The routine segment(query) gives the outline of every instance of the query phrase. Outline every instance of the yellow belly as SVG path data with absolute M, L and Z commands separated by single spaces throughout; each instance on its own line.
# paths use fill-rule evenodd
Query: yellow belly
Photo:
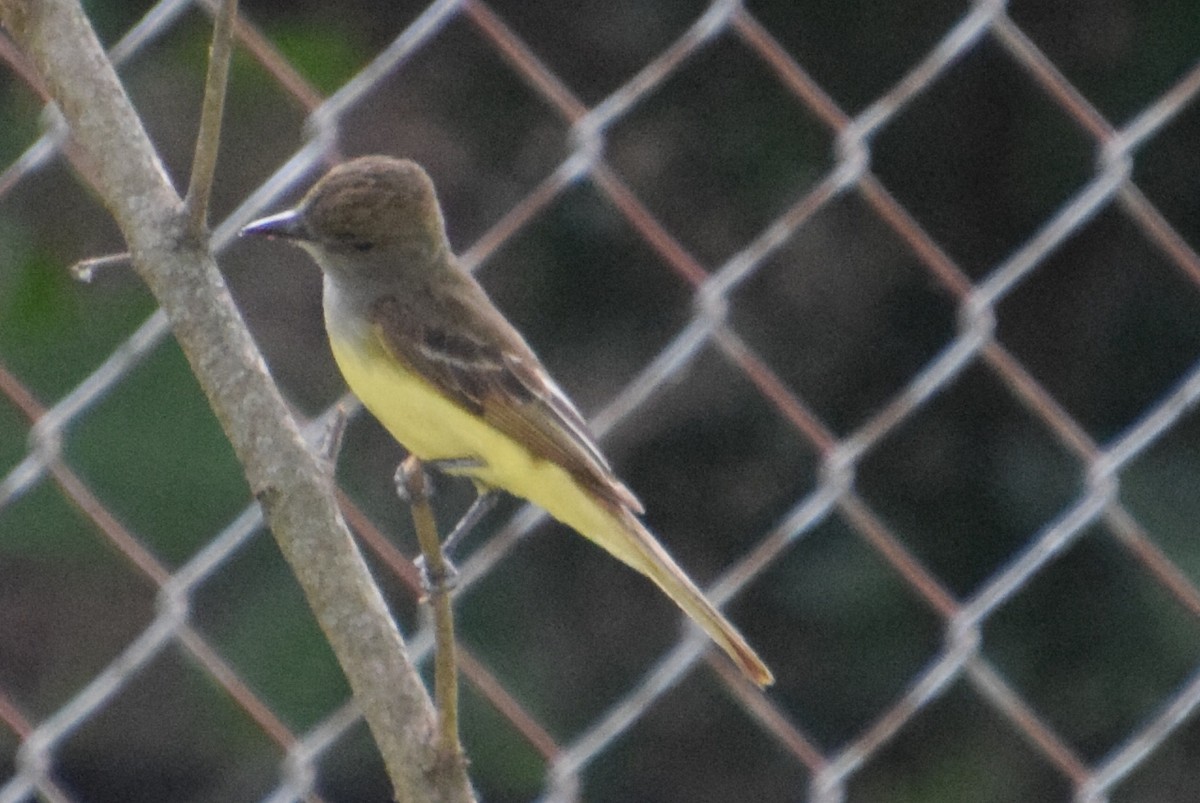
M 553 516 L 589 538 L 600 540 L 615 524 L 612 515 L 579 486 L 572 476 L 556 464 L 537 457 L 511 438 L 452 402 L 424 380 L 399 367 L 380 347 L 357 349 L 331 338 L 331 347 L 337 363 L 351 390 L 400 444 L 424 461 L 467 459 L 477 460 L 480 466 L 453 472 L 470 478 L 487 487 L 501 489 L 537 504 Z

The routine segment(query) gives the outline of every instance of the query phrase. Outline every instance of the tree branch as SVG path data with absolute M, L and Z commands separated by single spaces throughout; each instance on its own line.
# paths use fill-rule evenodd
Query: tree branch
M 95 186 L 124 234 L 135 268 L 169 316 L 176 337 L 238 457 L 270 525 L 348 679 L 383 756 L 399 801 L 472 800 L 465 772 L 451 779 L 436 772 L 436 731 L 429 697 L 408 658 L 401 638 L 336 507 L 330 482 L 307 448 L 246 329 L 211 256 L 207 241 L 192 232 L 183 202 L 176 193 L 77 0 L 0 0 L 0 20 L 32 61 L 65 116 Z
M 456 765 L 466 766 L 459 738 L 458 721 L 458 679 L 451 591 L 453 569 L 444 555 L 429 497 L 430 493 L 424 467 L 416 457 L 410 455 L 398 468 L 395 479 L 398 492 L 409 504 L 424 563 L 424 573 L 428 586 L 427 592 L 434 617 L 435 628 L 435 695 L 438 719 L 439 741 L 439 761 L 449 769 Z

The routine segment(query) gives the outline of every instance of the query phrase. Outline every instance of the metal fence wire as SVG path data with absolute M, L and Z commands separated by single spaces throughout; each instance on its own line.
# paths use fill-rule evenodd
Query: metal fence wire
M 1200 423 L 1192 411 L 1200 392 L 1200 16 L 1189 2 L 550 4 L 449 0 L 428 4 L 271 4 L 243 3 L 213 215 L 223 269 L 278 381 L 315 430 L 342 390 L 322 337 L 316 272 L 298 252 L 235 240 L 242 224 L 293 199 L 339 156 L 379 151 L 418 158 L 437 181 L 455 246 L 580 405 L 665 542 L 760 649 L 779 681 L 765 693 L 747 685 L 642 582 L 535 511 L 512 502 L 467 543 L 458 598 L 466 747 L 485 800 L 1197 800 L 1200 796 Z M 122 248 L 113 226 L 66 161 L 67 135 L 17 48 L 1 35 L 0 204 L 0 800 L 388 800 L 390 789 L 363 722 L 153 301 L 127 269 L 104 268 L 86 285 L 67 275 L 73 261 Z M 211 19 L 208 3 L 165 0 L 152 6 L 96 2 L 90 12 L 172 174 L 186 177 Z M 353 419 L 340 469 L 343 507 L 418 659 L 427 663 L 432 641 L 419 604 L 406 511 L 388 488 L 400 452 L 364 414 Z M 446 523 L 461 511 L 469 490 L 443 480 L 437 504 Z

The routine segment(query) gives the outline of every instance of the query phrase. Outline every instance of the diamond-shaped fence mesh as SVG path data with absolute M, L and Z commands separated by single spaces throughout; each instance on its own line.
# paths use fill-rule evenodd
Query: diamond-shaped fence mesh
M 1200 476 L 1200 149 L 1200 17 L 1190 3 L 510 3 L 463 0 L 430 4 L 243 4 L 212 217 L 225 275 L 285 395 L 314 424 L 344 391 L 322 338 L 317 273 L 301 254 L 234 239 L 241 224 L 290 201 L 338 157 L 376 151 L 417 158 L 437 181 L 455 247 L 588 415 L 621 475 L 647 503 L 648 522 L 754 642 L 779 678 L 765 693 L 749 686 L 644 583 L 580 539 L 515 501 L 490 516 L 465 547 L 458 600 L 465 743 L 484 800 L 1196 800 L 1200 792 Z M 389 787 L 368 732 L 154 301 L 126 268 L 103 268 L 85 285 L 66 271 L 78 259 L 123 249 L 113 224 L 69 166 L 66 134 L 20 51 L 0 35 L 0 718 L 0 800 L 388 800 Z M 187 176 L 211 23 L 207 3 L 166 0 L 157 4 L 95 3 L 89 11 L 169 169 Z M 365 414 L 353 419 L 339 468 L 343 507 L 415 653 L 426 664 L 433 643 L 419 602 L 408 513 L 389 487 L 400 451 Z M 471 490 L 443 479 L 436 504 L 446 523 L 463 509 Z

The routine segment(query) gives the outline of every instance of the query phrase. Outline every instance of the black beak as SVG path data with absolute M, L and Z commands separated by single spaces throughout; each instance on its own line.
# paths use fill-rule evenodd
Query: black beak
M 300 213 L 295 210 L 289 210 L 259 219 L 249 224 L 238 233 L 242 236 L 251 235 L 271 238 L 300 239 L 306 239 L 306 234 Z

